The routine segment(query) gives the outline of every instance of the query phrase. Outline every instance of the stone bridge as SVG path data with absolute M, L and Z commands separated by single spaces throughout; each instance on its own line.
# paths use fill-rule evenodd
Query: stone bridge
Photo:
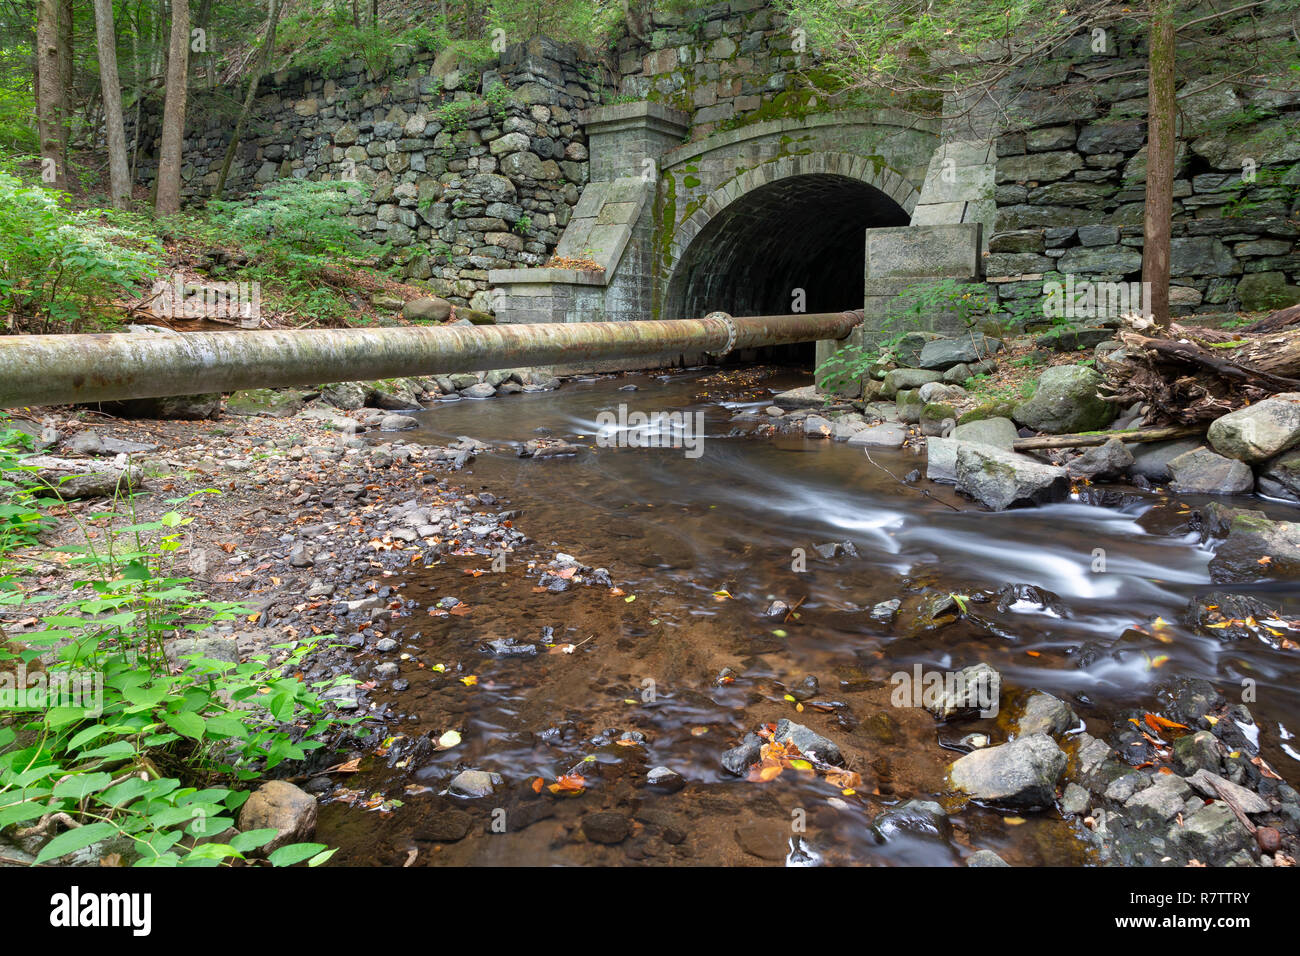
M 557 247 L 556 256 L 602 267 L 493 270 L 489 275 L 498 322 L 568 322 L 696 317 L 718 309 L 737 315 L 832 311 L 878 305 L 908 283 L 931 277 L 973 278 L 979 274 L 981 238 L 992 226 L 995 157 L 991 134 L 969 119 L 946 126 L 890 110 L 826 112 L 754 122 L 689 142 L 690 117 L 658 103 L 639 102 L 594 108 L 583 115 L 590 152 L 590 179 Z

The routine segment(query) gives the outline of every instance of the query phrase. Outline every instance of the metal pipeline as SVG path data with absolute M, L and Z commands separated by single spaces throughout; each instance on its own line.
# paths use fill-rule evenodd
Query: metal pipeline
M 342 382 L 629 358 L 665 356 L 704 351 L 720 357 L 735 349 L 844 338 L 863 318 L 861 310 L 844 312 L 734 318 L 718 311 L 700 319 L 334 330 L 0 336 L 0 408 L 92 402 L 231 391 L 256 387 L 309 386 Z

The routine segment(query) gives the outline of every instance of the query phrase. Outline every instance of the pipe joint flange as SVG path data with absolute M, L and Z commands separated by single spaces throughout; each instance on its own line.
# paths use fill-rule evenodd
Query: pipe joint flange
M 720 320 L 725 324 L 728 334 L 727 342 L 721 351 L 710 353 L 716 358 L 725 358 L 735 347 L 738 336 L 738 331 L 733 317 L 727 313 L 720 311 L 714 311 L 705 316 L 705 320 L 712 319 Z

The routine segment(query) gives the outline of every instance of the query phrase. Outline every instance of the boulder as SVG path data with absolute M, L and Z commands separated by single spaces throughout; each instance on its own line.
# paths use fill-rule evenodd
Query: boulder
M 380 430 L 389 431 L 405 430 L 417 427 L 420 424 L 418 420 L 410 416 L 396 414 L 384 415 L 379 423 Z
M 402 309 L 403 318 L 410 321 L 443 322 L 449 317 L 452 311 L 452 303 L 439 297 L 432 296 L 413 300 L 405 303 Z
M 1062 500 L 1068 496 L 1070 485 L 1066 470 L 1045 464 L 1027 456 L 985 445 L 963 443 L 958 446 L 956 460 L 956 483 L 960 491 L 995 511 L 1000 511 L 1016 505 L 1043 504 Z
M 318 396 L 319 392 L 309 392 L 291 389 L 249 389 L 238 391 L 232 394 L 227 402 L 226 410 L 229 414 L 247 416 L 290 417 L 300 411 L 306 401 Z
M 931 437 L 926 440 L 927 457 L 926 470 L 926 478 L 933 481 L 952 483 L 957 480 L 956 465 L 957 451 L 964 443 L 954 438 Z
M 980 361 L 998 352 L 1002 347 L 1002 342 L 995 338 L 988 337 L 979 331 L 953 338 L 934 339 L 924 344 L 920 352 L 917 363 L 921 368 L 944 370 L 959 364 L 967 364 Z
M 1263 462 L 1300 443 L 1300 393 L 1283 393 L 1268 398 L 1218 418 L 1209 426 L 1207 438 L 1212 448 L 1221 455 L 1249 463 Z
M 1027 810 L 1051 806 L 1054 801 L 1056 784 L 1066 767 L 1067 756 L 1050 737 L 1042 734 L 1032 734 L 998 746 L 977 750 L 958 759 L 950 766 L 950 779 L 954 788 L 979 802 L 1006 809 Z
M 900 391 L 919 389 L 924 384 L 942 381 L 942 374 L 938 371 L 910 368 L 900 368 L 889 371 L 884 377 L 880 394 L 884 398 L 895 398 Z
M 1292 501 L 1300 501 L 1300 448 L 1282 454 L 1268 462 L 1260 469 L 1258 480 L 1258 490 L 1260 494 Z
M 1132 466 L 1134 459 L 1126 445 L 1117 439 L 1111 439 L 1103 445 L 1088 448 L 1083 454 L 1072 460 L 1066 465 L 1067 473 L 1073 478 L 1113 478 L 1123 473 Z
M 1196 439 L 1178 439 L 1168 441 L 1134 444 L 1129 450 L 1134 461 L 1129 470 L 1131 475 L 1138 475 L 1152 482 L 1166 482 L 1170 479 L 1169 462 L 1183 453 L 1202 447 L 1202 443 Z
M 1068 705 L 1054 696 L 1041 692 L 1035 692 L 1030 696 L 1016 722 L 1015 729 L 1017 737 L 1024 737 L 1036 734 L 1044 734 L 1055 737 L 1077 726 L 1080 720 Z
M 1010 419 L 1002 417 L 992 417 L 969 422 L 956 426 L 949 437 L 957 440 L 996 447 L 1011 451 L 1015 441 L 1019 438 L 1018 429 Z
M 266 854 L 288 844 L 308 841 L 314 835 L 317 819 L 317 803 L 315 798 L 288 781 L 274 780 L 265 783 L 252 794 L 243 805 L 238 820 L 239 829 L 245 832 L 258 829 L 275 829 L 278 835 L 256 852 Z
M 1169 486 L 1176 492 L 1194 494 L 1245 494 L 1254 488 L 1254 476 L 1249 466 L 1238 460 L 1223 457 L 1202 446 L 1171 459 L 1167 464 L 1172 479 Z
M 1108 426 L 1115 416 L 1115 407 L 1099 398 L 1098 389 L 1104 378 L 1088 367 L 1077 365 L 1064 365 L 1047 369 L 1040 378 L 1034 395 L 1026 401 L 1016 406 L 1012 418 L 1021 424 L 1041 432 L 1059 434 L 1099 430 Z
M 918 836 L 943 841 L 950 839 L 952 834 L 952 825 L 942 807 L 933 801 L 912 799 L 883 811 L 874 822 L 872 828 L 881 839 L 887 842 L 902 835 Z
M 824 406 L 827 396 L 817 390 L 816 386 L 810 385 L 778 393 L 772 397 L 773 404 L 783 409 L 820 408 Z
M 897 448 L 903 445 L 907 436 L 907 429 L 900 424 L 886 423 L 879 425 L 865 427 L 851 435 L 847 440 L 847 444 L 851 446 Z

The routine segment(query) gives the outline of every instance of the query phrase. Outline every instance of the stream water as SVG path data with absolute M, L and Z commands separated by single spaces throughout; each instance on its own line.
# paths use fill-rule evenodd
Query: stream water
M 735 414 L 768 405 L 771 392 L 807 383 L 806 374 L 695 370 L 571 381 L 559 391 L 444 403 L 422 414 L 417 439 L 435 443 L 466 434 L 499 447 L 453 478 L 469 491 L 488 490 L 520 513 L 514 524 L 535 539 L 535 553 L 511 555 L 505 573 L 465 574 L 489 566 L 485 558 L 463 557 L 412 573 L 406 593 L 426 606 L 454 594 L 471 613 L 439 619 L 418 610 L 400 639 L 411 689 L 381 698 L 402 718 L 388 723 L 389 752 L 368 758 L 346 787 L 402 801 L 386 813 L 326 798 L 318 838 L 340 848 L 337 863 L 444 865 L 628 863 L 954 864 L 973 849 L 991 848 L 1015 865 L 1087 863 L 1085 843 L 1056 812 L 1013 817 L 947 801 L 943 773 L 959 754 L 946 745 L 975 730 L 1006 739 L 997 718 L 940 725 L 922 708 L 893 706 L 891 676 L 915 666 L 946 671 L 985 661 L 1002 674 L 1006 701 L 1035 688 L 1064 698 L 1098 737 L 1125 714 L 1152 707 L 1155 684 L 1178 674 L 1205 677 L 1228 693 L 1250 678 L 1264 758 L 1293 785 L 1300 776 L 1300 747 L 1290 736 L 1300 727 L 1300 655 L 1259 641 L 1220 642 L 1181 626 L 1192 590 L 1207 582 L 1208 553 L 1188 525 L 1190 501 L 1130 489 L 1111 507 L 1077 502 L 993 514 L 937 485 L 896 481 L 924 462 L 910 450 L 864 452 L 826 439 L 731 437 Z M 746 732 L 786 716 L 834 739 L 863 783 L 849 796 L 814 774 L 788 772 L 765 784 L 729 776 L 717 759 Z M 697 458 L 676 449 L 594 448 L 597 415 L 622 403 L 634 410 L 703 412 L 707 437 Z M 974 594 L 1009 584 L 1033 584 L 1059 597 L 1056 613 L 1029 602 L 972 604 L 977 613 L 930 631 L 911 630 L 909 611 L 926 593 Z M 953 810 L 954 840 L 877 839 L 869 824 L 883 808 L 909 797 L 941 799 Z M 622 595 L 601 586 L 538 594 L 525 563 L 549 560 L 558 550 L 610 572 Z M 471 801 L 440 793 L 464 767 L 496 772 L 504 779 L 497 793 Z M 577 457 L 518 459 L 508 446 L 543 434 L 584 445 Z M 541 646 L 536 657 L 498 657 L 482 650 L 487 640 L 543 641 L 543 628 L 572 654 Z M 663 765 L 683 776 L 686 786 L 674 793 L 645 786 L 646 770 Z M 610 811 L 631 822 L 629 835 L 607 834 L 584 817 Z M 587 781 L 582 794 L 534 792 L 572 770 Z M 895 625 L 872 623 L 870 607 L 898 596 L 905 602 Z M 452 729 L 463 741 L 447 751 L 404 745 Z M 811 674 L 819 688 L 800 713 L 787 695 Z M 813 546 L 847 540 L 858 553 L 823 560 Z M 788 621 L 763 614 L 773 599 L 800 606 Z M 625 730 L 645 735 L 641 745 L 616 741 Z M 738 676 L 718 684 L 724 667 Z

